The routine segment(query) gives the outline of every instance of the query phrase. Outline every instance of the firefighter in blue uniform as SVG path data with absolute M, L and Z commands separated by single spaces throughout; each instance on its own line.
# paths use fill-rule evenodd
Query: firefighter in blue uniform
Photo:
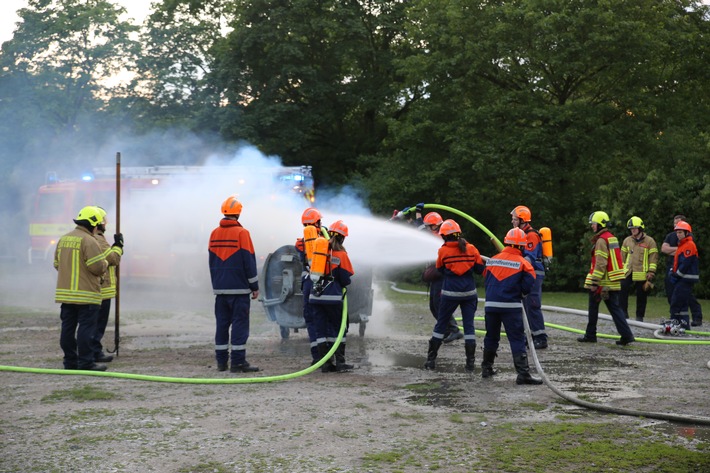
M 507 234 L 504 240 L 505 248 L 498 254 L 488 260 L 484 274 L 484 283 L 486 292 L 485 311 L 485 320 L 486 334 L 484 338 L 482 377 L 489 378 L 497 373 L 493 366 L 500 340 L 501 326 L 503 324 L 509 342 L 517 375 L 516 384 L 542 384 L 541 380 L 531 376 L 526 352 L 524 324 L 522 317 L 523 304 L 522 299 L 532 291 L 536 276 L 532 264 L 522 255 L 528 242 L 525 232 L 518 228 L 513 228 Z
M 347 253 L 343 245 L 344 240 L 348 235 L 348 228 L 341 219 L 329 226 L 329 236 L 327 254 L 319 256 L 326 258 L 323 265 L 316 262 L 317 255 L 314 254 L 314 261 L 310 272 L 313 277 L 315 269 L 319 267 L 323 268 L 322 275 L 313 285 L 309 298 L 313 311 L 316 327 L 319 354 L 322 359 L 331 349 L 337 337 L 342 321 L 343 308 L 345 289 L 351 282 L 354 271 Z M 330 359 L 320 367 L 322 372 L 341 372 L 353 370 L 353 366 L 345 362 L 346 337 L 348 329 L 347 320 L 342 340 L 335 353 L 335 363 Z
M 693 285 L 699 282 L 699 260 L 697 248 L 693 240 L 691 225 L 684 221 L 680 221 L 676 224 L 674 229 L 677 235 L 679 242 L 677 249 L 674 256 L 674 262 L 670 274 L 673 285 L 673 290 L 670 307 L 670 314 L 672 319 L 678 320 L 683 328 L 690 329 L 689 305 L 692 294 Z
M 465 367 L 467 371 L 473 371 L 475 367 L 475 356 L 476 344 L 474 322 L 474 318 L 477 306 L 477 292 L 473 273 L 482 274 L 484 267 L 482 258 L 476 247 L 465 240 L 461 235 L 461 228 L 453 219 L 443 221 L 439 230 L 439 234 L 445 242 L 439 249 L 436 268 L 444 274 L 437 320 L 430 339 L 424 368 L 428 370 L 435 370 L 438 351 L 445 337 L 451 317 L 457 308 L 461 308 L 464 331 L 464 341 L 466 361 Z
M 320 355 L 318 349 L 315 321 L 313 314 L 313 309 L 309 300 L 310 294 L 313 284 L 309 274 L 310 269 L 305 247 L 304 238 L 297 238 L 295 246 L 299 253 L 303 267 L 301 278 L 301 285 L 303 297 L 303 315 L 310 343 L 310 350 L 312 357 L 312 365 L 320 360 Z M 327 239 L 329 237 L 327 228 L 321 225 L 322 214 L 316 209 L 311 207 L 303 211 L 301 219 L 303 227 L 314 226 L 319 234 Z
M 544 317 L 541 307 L 542 288 L 545 275 L 545 267 L 543 262 L 542 239 L 539 233 L 531 224 L 531 212 L 529 208 L 524 206 L 516 206 L 511 213 L 513 228 L 519 228 L 525 232 L 527 243 L 523 250 L 523 255 L 533 266 L 536 276 L 534 285 L 530 293 L 523 301 L 530 328 L 535 349 L 544 349 L 548 347 L 548 338 L 545 329 Z
M 215 302 L 216 331 L 215 336 L 215 353 L 218 371 L 225 371 L 230 356 L 229 347 L 231 340 L 231 373 L 260 371 L 258 367 L 250 365 L 246 359 L 246 344 L 249 336 L 250 294 L 252 299 L 257 299 L 259 292 L 256 259 L 250 233 L 238 222 L 242 209 L 242 205 L 235 196 L 230 196 L 223 203 L 221 209 L 224 216 L 219 225 L 211 234 L 209 242 L 209 266 Z

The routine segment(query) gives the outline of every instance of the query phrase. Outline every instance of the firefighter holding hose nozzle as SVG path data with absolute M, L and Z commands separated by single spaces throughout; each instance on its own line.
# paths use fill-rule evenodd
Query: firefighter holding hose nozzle
M 331 349 L 337 337 L 342 321 L 343 307 L 345 295 L 345 289 L 351 282 L 354 271 L 347 253 L 343 245 L 344 240 L 348 235 L 348 228 L 342 220 L 338 220 L 329 226 L 329 241 L 322 237 L 316 237 L 310 274 L 313 284 L 309 298 L 314 314 L 319 355 L 322 359 Z M 346 337 L 348 330 L 347 320 L 345 330 L 341 341 L 335 353 L 335 364 L 331 358 L 321 366 L 321 372 L 341 372 L 353 370 L 353 366 L 345 362 Z
M 484 274 L 486 294 L 485 309 L 485 320 L 486 334 L 484 338 L 482 377 L 489 378 L 496 374 L 493 366 L 500 340 L 501 326 L 503 324 L 510 345 L 514 364 L 517 373 L 516 384 L 542 384 L 541 380 L 531 376 L 526 350 L 523 316 L 523 297 L 529 295 L 533 289 L 536 277 L 534 267 L 523 255 L 528 242 L 525 232 L 519 228 L 514 228 L 508 231 L 504 240 L 505 248 L 498 254 L 488 260 Z
M 457 307 L 461 308 L 464 331 L 464 343 L 466 360 L 465 369 L 472 372 L 475 368 L 475 356 L 476 344 L 474 322 L 474 318 L 477 305 L 477 292 L 473 273 L 482 274 L 484 267 L 483 260 L 477 248 L 465 240 L 461 235 L 461 229 L 456 221 L 449 219 L 442 223 L 439 230 L 439 234 L 445 242 L 439 249 L 436 268 L 444 274 L 437 320 L 430 339 L 424 369 L 431 370 L 436 369 L 436 359 L 447 332 L 450 319 Z

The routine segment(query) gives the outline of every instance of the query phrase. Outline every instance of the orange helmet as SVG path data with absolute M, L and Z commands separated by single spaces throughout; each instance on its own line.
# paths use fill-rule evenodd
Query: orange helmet
M 531 212 L 529 208 L 525 206 L 517 206 L 511 211 L 511 215 L 516 217 L 520 219 L 521 221 L 526 222 L 531 222 Z
M 674 229 L 675 231 L 679 230 L 683 230 L 687 232 L 692 232 L 692 230 L 691 225 L 684 221 L 680 221 L 675 225 Z
M 222 203 L 221 210 L 224 215 L 240 215 L 242 210 L 242 205 L 237 199 L 237 195 L 233 195 L 229 197 Z
M 524 231 L 518 228 L 514 228 L 509 230 L 505 237 L 504 242 L 505 244 L 517 246 L 527 246 L 527 240 L 526 235 Z
M 459 225 L 455 221 L 451 219 L 446 219 L 448 220 L 443 221 L 439 230 L 439 235 L 443 236 L 459 234 L 461 233 L 461 229 Z
M 322 217 L 320 213 L 317 209 L 310 207 L 305 210 L 302 215 L 302 225 L 312 225 L 318 222 Z
M 337 233 L 343 236 L 343 237 L 347 237 L 348 235 L 348 228 L 342 220 L 338 220 L 330 225 L 328 229 L 330 233 Z
M 429 225 L 433 226 L 440 225 L 443 223 L 443 219 L 439 213 L 435 212 L 430 212 L 424 217 L 423 222 L 425 225 Z

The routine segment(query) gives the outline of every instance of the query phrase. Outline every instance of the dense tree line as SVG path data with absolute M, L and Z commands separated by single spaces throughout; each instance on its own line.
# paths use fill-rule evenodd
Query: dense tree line
M 69 162 L 101 151 L 119 134 L 146 136 L 144 152 L 156 158 L 154 164 L 199 162 L 200 150 L 173 152 L 174 136 L 184 130 L 207 137 L 210 144 L 247 142 L 289 164 L 312 164 L 319 187 L 349 185 L 357 189 L 375 214 L 388 215 L 393 209 L 420 202 L 445 204 L 470 213 L 500 236 L 510 227 L 509 211 L 520 203 L 532 208 L 535 225 L 553 228 L 556 257 L 546 288 L 577 290 L 588 259 L 588 214 L 601 208 L 611 215 L 620 239 L 628 234 L 624 224 L 633 214 L 644 218 L 648 233 L 661 243 L 676 213 L 686 214 L 694 228 L 703 264 L 698 295 L 710 297 L 710 176 L 710 15 L 701 2 L 688 0 L 632 0 L 621 2 L 594 0 L 319 0 L 163 0 L 140 28 L 122 17 L 123 10 L 107 0 L 30 0 L 12 40 L 3 44 L 0 60 L 0 137 L 5 156 L 0 165 L 6 189 L 15 190 L 7 175 L 17 176 L 18 164 L 36 166 L 57 150 Z M 482 234 L 465 225 L 468 237 L 486 251 L 492 249 Z M 115 85 L 110 80 L 120 68 L 132 75 L 130 81 Z

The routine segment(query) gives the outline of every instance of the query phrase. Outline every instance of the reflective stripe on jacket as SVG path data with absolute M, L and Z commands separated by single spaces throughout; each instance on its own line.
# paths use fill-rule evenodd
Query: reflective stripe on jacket
M 211 233 L 209 244 L 209 265 L 212 284 L 214 294 L 223 294 L 240 295 L 249 294 L 259 289 L 255 253 L 249 233 L 238 221 L 224 218 L 220 222 L 220 226 Z
M 673 275 L 682 280 L 691 283 L 695 283 L 699 282 L 699 260 L 697 248 L 692 237 L 690 235 L 680 241 L 674 257 Z
M 116 268 L 120 263 L 121 257 L 123 253 L 122 249 L 118 247 L 109 245 L 103 233 L 97 233 L 96 238 L 97 241 L 109 266 L 107 270 L 104 274 L 101 286 L 101 296 L 102 300 L 109 299 L 116 296 Z
M 473 272 L 481 274 L 484 268 L 484 264 L 478 249 L 473 245 L 467 242 L 465 254 L 460 251 L 457 240 L 452 242 L 446 242 L 439 248 L 436 266 L 443 274 L 444 278 L 441 295 L 447 297 L 459 299 L 465 299 L 477 297 L 477 292 Z
M 54 261 L 54 266 L 58 273 L 55 297 L 56 303 L 85 304 L 101 304 L 101 277 L 105 272 L 108 266 L 97 240 L 85 227 L 77 226 L 73 231 L 61 237 L 55 250 Z
M 627 237 L 623 242 L 621 247 L 621 251 L 624 261 L 625 276 L 632 275 L 632 281 L 646 281 L 648 272 L 655 273 L 659 256 L 657 245 L 654 239 L 643 233 L 643 237 L 637 240 L 632 236 Z
M 621 290 L 620 282 L 624 277 L 623 261 L 621 257 L 621 253 L 618 241 L 614 235 L 606 229 L 602 229 L 592 240 L 594 246 L 592 253 L 591 267 L 585 279 L 585 285 L 584 287 L 588 289 L 593 286 L 600 286 L 607 287 L 612 290 Z
M 522 307 L 522 297 L 530 293 L 533 287 L 536 277 L 534 268 L 528 260 L 524 258 L 519 250 L 511 247 L 505 247 L 502 252 L 489 259 L 486 263 L 484 274 L 484 285 L 486 292 L 485 309 L 492 309 L 496 311 L 519 311 Z

